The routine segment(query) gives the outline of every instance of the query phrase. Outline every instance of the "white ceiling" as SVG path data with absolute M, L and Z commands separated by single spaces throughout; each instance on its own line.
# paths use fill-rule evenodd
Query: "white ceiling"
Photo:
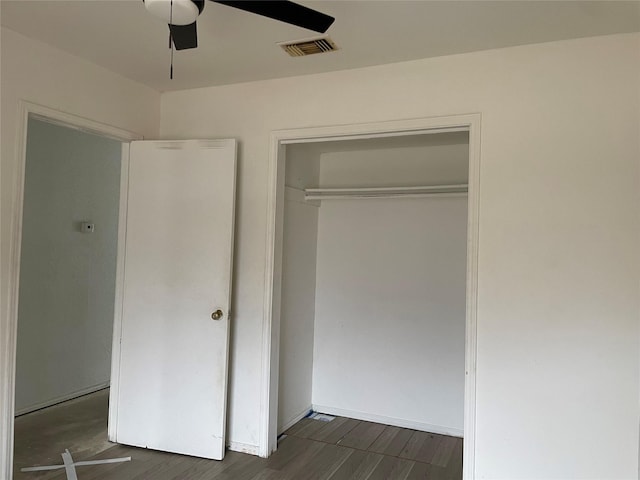
M 341 49 L 337 52 L 294 58 L 285 54 L 275 43 L 318 36 L 313 32 L 208 1 L 198 21 L 199 47 L 194 50 L 176 52 L 174 58 L 174 80 L 169 79 L 168 27 L 159 20 L 147 13 L 141 0 L 2 0 L 0 16 L 3 26 L 61 49 L 161 91 L 217 85 L 345 69 L 524 44 L 625 32 L 640 31 L 640 1 L 457 1 L 351 0 L 299 1 L 305 5 L 337 18 L 327 33 Z

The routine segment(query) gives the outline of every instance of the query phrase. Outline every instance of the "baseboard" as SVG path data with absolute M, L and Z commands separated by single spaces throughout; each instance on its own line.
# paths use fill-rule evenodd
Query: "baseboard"
M 432 433 L 458 437 L 463 438 L 463 430 L 457 428 L 430 424 L 408 420 L 354 411 L 314 404 L 312 407 L 315 412 L 367 421 L 405 428 Z
M 236 452 L 259 456 L 259 447 L 255 445 L 250 445 L 237 442 L 229 442 L 227 446 L 228 450 Z
M 278 430 L 277 434 L 279 435 L 297 423 L 311 413 L 313 409 L 311 405 L 301 411 L 289 420 L 285 422 L 282 428 Z
M 15 416 L 23 415 L 29 413 L 45 408 L 50 407 L 63 402 L 71 400 L 75 398 L 90 394 L 106 388 L 110 386 L 110 382 L 105 382 L 98 384 L 57 397 L 16 410 Z

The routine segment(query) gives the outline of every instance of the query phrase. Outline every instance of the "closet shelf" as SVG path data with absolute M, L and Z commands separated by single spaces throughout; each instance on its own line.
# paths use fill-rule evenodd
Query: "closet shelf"
M 467 194 L 468 188 L 468 184 L 457 184 L 453 185 L 422 186 L 402 187 L 380 187 L 358 188 L 313 188 L 305 189 L 305 200 L 321 200 L 344 199 L 352 198 L 356 199 L 379 198 L 396 198 L 400 197 L 407 198 L 429 197 L 436 196 L 462 196 Z

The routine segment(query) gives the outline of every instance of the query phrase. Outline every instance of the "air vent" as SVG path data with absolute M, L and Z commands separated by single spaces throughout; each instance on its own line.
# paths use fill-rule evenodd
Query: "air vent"
M 321 53 L 336 51 L 338 48 L 332 40 L 328 37 L 323 37 L 301 41 L 283 43 L 279 44 L 291 57 L 298 57 Z

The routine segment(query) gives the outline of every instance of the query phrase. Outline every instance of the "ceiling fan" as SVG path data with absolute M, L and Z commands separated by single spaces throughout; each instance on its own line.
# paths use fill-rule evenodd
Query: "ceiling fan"
M 169 26 L 171 39 L 176 50 L 194 49 L 198 46 L 197 37 L 196 20 L 204 8 L 206 0 L 143 0 L 145 7 L 149 12 L 167 22 Z M 216 0 L 211 1 L 287 23 L 322 33 L 326 32 L 335 19 L 330 16 L 291 1 L 281 0 L 240 0 L 234 1 Z

